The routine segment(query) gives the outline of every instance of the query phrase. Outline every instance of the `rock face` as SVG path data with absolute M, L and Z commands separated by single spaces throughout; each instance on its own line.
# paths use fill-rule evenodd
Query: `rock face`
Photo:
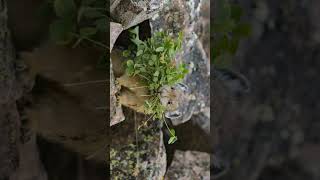
M 110 59 L 110 126 L 112 126 L 119 123 L 124 120 L 125 120 L 125 117 L 124 117 L 121 105 L 117 102 L 116 93 L 118 93 L 119 89 L 116 85 L 115 82 L 115 77 L 113 71 L 112 61 Z
M 113 0 L 112 2 L 111 0 L 111 5 L 110 9 L 111 17 L 114 19 L 124 27 L 124 29 L 127 29 L 140 23 L 152 17 L 163 7 L 164 1 L 165 0 Z
M 110 163 L 111 179 L 119 180 L 126 179 L 150 179 L 161 180 L 165 173 L 166 169 L 166 154 L 161 129 L 158 123 L 154 122 L 149 126 L 140 128 L 140 131 L 138 128 L 147 118 L 140 114 L 136 114 L 130 110 L 125 112 L 127 120 L 119 124 L 112 127 L 112 142 L 110 146 Z
M 116 94 L 118 93 L 119 89 L 116 84 L 115 82 L 115 78 L 114 74 L 112 61 L 110 57 L 110 126 L 112 126 L 126 119 L 124 117 L 121 105 L 117 102 Z M 123 30 L 123 28 L 121 24 L 112 22 L 110 24 L 110 52 L 111 52 L 116 41 L 118 37 L 121 33 Z
M 183 106 L 178 110 L 182 113 L 182 117 L 177 119 L 172 120 L 173 125 L 177 125 L 186 122 L 195 114 L 203 114 L 206 120 L 204 121 L 210 121 L 210 112 L 209 108 L 210 102 L 210 63 L 207 55 L 199 39 L 198 35 L 194 33 L 201 24 L 198 24 L 200 7 L 204 1 L 198 1 L 190 0 L 186 1 L 178 0 L 168 2 L 163 10 L 156 16 L 150 22 L 153 32 L 162 30 L 167 31 L 176 36 L 180 32 L 184 32 L 184 38 L 182 50 L 177 56 L 176 61 L 186 63 L 189 67 L 189 75 L 186 76 L 184 82 L 189 88 L 191 92 L 189 98 L 183 99 Z
M 165 180 L 179 179 L 180 180 L 210 180 L 210 154 L 194 151 L 176 151 L 172 162 L 167 173 L 166 172 Z
M 110 52 L 112 51 L 114 44 L 116 41 L 118 37 L 123 30 L 123 29 L 122 25 L 118 23 L 110 22 Z
M 13 172 L 18 168 L 19 164 L 18 144 L 19 142 L 19 127 L 20 129 L 19 116 L 16 104 L 16 100 L 21 92 L 21 88 L 18 87 L 17 79 L 15 69 L 15 54 L 11 38 L 10 32 L 7 26 L 7 6 L 6 1 L 1 0 L 0 3 L 0 66 L 0 144 L 0 174 L 2 179 L 9 179 Z

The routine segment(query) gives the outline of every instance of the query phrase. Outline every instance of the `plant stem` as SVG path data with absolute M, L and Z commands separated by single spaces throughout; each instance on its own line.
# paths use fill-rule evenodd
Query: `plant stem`
M 151 80 L 146 77 L 140 74 L 136 74 L 139 76 L 149 81 Z
M 170 132 L 171 136 L 175 136 L 171 131 L 165 119 L 165 117 L 163 117 L 163 120 L 169 132 Z
M 108 49 L 110 48 L 104 44 L 94 40 L 87 37 L 84 37 L 74 33 L 72 33 L 72 35 L 80 39 L 84 39 L 89 41 L 95 44 L 105 48 Z

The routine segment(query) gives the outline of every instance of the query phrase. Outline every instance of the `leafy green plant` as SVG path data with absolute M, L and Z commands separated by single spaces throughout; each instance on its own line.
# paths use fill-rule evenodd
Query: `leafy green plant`
M 170 133 L 171 137 L 168 143 L 173 144 L 177 139 L 174 129 L 170 129 L 164 117 L 164 113 L 167 111 L 167 107 L 161 103 L 161 95 L 160 91 L 163 86 L 172 86 L 181 81 L 188 72 L 185 64 L 176 65 L 174 61 L 176 53 L 181 49 L 182 44 L 183 34 L 179 32 L 179 37 L 175 39 L 164 32 L 157 32 L 150 38 L 145 41 L 140 40 L 139 35 L 139 28 L 137 27 L 130 31 L 131 33 L 131 40 L 135 46 L 123 52 L 123 56 L 127 57 L 128 59 L 126 63 L 126 73 L 130 76 L 139 76 L 148 89 L 150 93 L 150 98 L 145 103 L 146 114 L 152 115 L 150 118 L 163 120 Z
M 100 41 L 107 38 L 103 37 L 108 31 L 107 22 L 107 18 L 106 0 L 77 0 L 79 1 L 71 0 L 47 0 L 47 6 L 53 8 L 54 13 L 56 17 L 52 23 L 50 27 L 50 36 L 52 40 L 59 44 L 65 45 L 68 44 L 73 43 L 73 47 L 78 46 L 81 42 L 86 41 L 94 44 L 100 47 L 104 48 L 108 48 L 106 42 Z
M 237 52 L 239 42 L 241 38 L 249 36 L 251 31 L 250 25 L 246 23 L 241 22 L 240 19 L 243 13 L 241 7 L 233 3 L 231 3 L 227 0 L 216 0 L 216 10 L 214 15 L 214 19 L 212 27 L 213 31 L 213 39 L 214 45 L 211 50 L 213 62 L 213 64 L 220 68 L 225 68 L 231 64 L 231 57 Z

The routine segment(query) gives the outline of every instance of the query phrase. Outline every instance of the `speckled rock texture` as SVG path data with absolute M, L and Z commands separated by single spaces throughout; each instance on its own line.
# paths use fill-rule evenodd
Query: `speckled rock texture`
M 111 179 L 115 180 L 132 179 L 143 179 L 162 180 L 165 174 L 166 168 L 166 154 L 160 124 L 156 122 L 150 124 L 150 126 L 138 128 L 146 119 L 145 115 L 137 114 L 128 109 L 125 113 L 127 120 L 112 127 L 112 142 L 110 148 L 110 163 Z
M 154 16 L 163 7 L 164 1 L 165 0 L 113 0 L 112 2 L 111 0 L 111 5 L 110 9 L 111 17 L 114 19 L 124 27 L 124 29 L 127 29 L 144 21 Z
M 150 22 L 153 32 L 164 30 L 176 35 L 180 32 L 184 32 L 184 39 L 182 51 L 178 54 L 176 60 L 178 64 L 181 61 L 185 63 L 189 66 L 189 73 L 185 78 L 184 82 L 189 88 L 191 92 L 185 99 L 182 99 L 183 103 L 179 103 L 184 105 L 178 110 L 183 114 L 180 118 L 171 120 L 174 126 L 188 121 L 195 114 L 203 114 L 204 121 L 210 121 L 210 64 L 208 56 L 204 49 L 203 45 L 199 39 L 199 35 L 194 32 L 198 31 L 199 26 L 203 26 L 199 22 L 201 5 L 205 1 L 197 0 L 188 0 L 186 1 L 180 0 L 170 1 L 157 16 L 153 17 Z
M 112 126 L 116 124 L 121 122 L 121 121 L 125 120 L 125 117 L 124 117 L 121 105 L 117 102 L 116 94 L 118 93 L 119 89 L 116 84 L 115 82 L 115 78 L 113 70 L 112 60 L 110 58 L 110 126 Z M 119 36 L 123 30 L 123 28 L 121 24 L 112 22 L 110 24 L 110 52 L 112 51 L 114 44 Z
M 210 155 L 206 153 L 194 151 L 176 151 L 172 162 L 167 173 L 166 172 L 165 180 L 171 180 L 175 179 L 180 180 L 210 180 Z
M 111 60 L 110 62 L 110 126 L 112 126 L 119 123 L 125 119 L 121 105 L 117 102 L 116 94 L 119 90 L 119 89 L 115 83 L 115 79 L 114 75 Z
M 19 136 L 19 116 L 16 105 L 16 100 L 21 92 L 21 88 L 18 87 L 17 78 L 15 72 L 15 58 L 15 54 L 11 39 L 10 31 L 7 27 L 7 7 L 6 1 L 0 0 L 0 179 L 8 179 L 14 171 L 18 168 L 19 158 L 18 150 Z
M 118 37 L 123 30 L 123 28 L 121 24 L 113 22 L 110 22 L 110 52 L 112 51 L 114 44 L 116 41 Z

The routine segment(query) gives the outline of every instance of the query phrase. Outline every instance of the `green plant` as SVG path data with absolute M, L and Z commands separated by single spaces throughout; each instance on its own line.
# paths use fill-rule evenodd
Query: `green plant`
M 85 41 L 92 43 L 100 47 L 104 48 L 108 48 L 105 41 L 101 41 L 101 39 L 107 39 L 103 36 L 108 32 L 107 20 L 108 16 L 107 17 L 106 0 L 77 0 L 79 1 L 71 0 L 46 0 L 47 7 L 53 8 L 53 11 L 56 17 L 50 26 L 50 36 L 52 40 L 59 44 L 65 45 L 72 43 L 74 47 Z
M 172 86 L 181 81 L 188 72 L 185 64 L 176 65 L 174 61 L 176 53 L 181 49 L 182 44 L 183 34 L 179 32 L 179 36 L 176 40 L 164 32 L 157 32 L 150 38 L 145 41 L 140 40 L 139 35 L 139 28 L 137 27 L 129 31 L 131 32 L 131 40 L 134 44 L 134 46 L 123 52 L 123 55 L 129 59 L 126 63 L 126 73 L 130 76 L 139 76 L 148 89 L 150 94 L 149 100 L 145 101 L 145 107 L 146 111 L 145 113 L 152 116 L 149 118 L 163 120 L 170 133 L 171 137 L 168 143 L 173 144 L 177 139 L 174 129 L 170 129 L 164 117 L 164 113 L 167 111 L 167 107 L 161 103 L 161 98 L 160 89 L 165 86 Z
M 217 7 L 214 15 L 214 19 L 212 27 L 213 31 L 213 39 L 214 45 L 211 50 L 213 63 L 216 66 L 220 68 L 224 68 L 228 67 L 231 63 L 231 57 L 237 52 L 239 42 L 241 38 L 249 36 L 251 29 L 249 24 L 241 22 L 240 19 L 243 13 L 241 7 L 233 3 L 231 3 L 227 0 L 216 0 L 216 5 Z

